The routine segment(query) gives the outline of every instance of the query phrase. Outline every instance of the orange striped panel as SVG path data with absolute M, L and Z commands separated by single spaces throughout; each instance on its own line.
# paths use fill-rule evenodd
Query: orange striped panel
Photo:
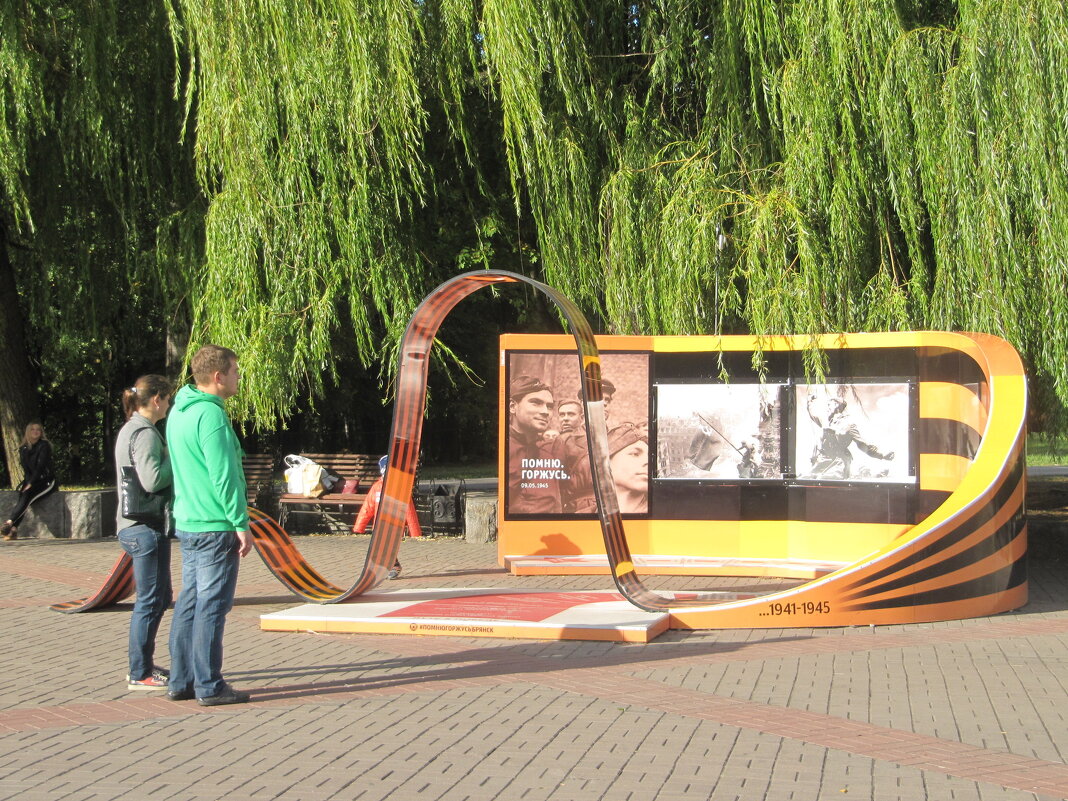
M 987 420 L 987 411 L 976 394 L 968 388 L 958 384 L 924 381 L 919 384 L 919 416 L 927 418 L 940 418 L 951 419 L 965 424 L 979 431 L 985 430 Z
M 932 346 L 961 351 L 981 365 L 990 391 L 985 418 L 967 403 L 961 391 L 931 386 L 920 404 L 934 416 L 944 416 L 938 392 L 952 415 L 981 426 L 982 443 L 969 469 L 933 461 L 931 482 L 948 488 L 952 478 L 959 480 L 949 496 L 929 517 L 877 553 L 843 569 L 794 589 L 764 597 L 714 605 L 695 594 L 668 596 L 648 590 L 637 575 L 614 494 L 604 417 L 590 414 L 602 398 L 599 354 L 591 327 L 578 308 L 554 289 L 517 274 L 482 270 L 459 276 L 434 289 L 417 309 L 400 344 L 401 359 L 383 496 L 362 573 L 346 591 L 326 580 L 305 561 L 288 536 L 270 517 L 252 509 L 250 522 L 257 551 L 275 576 L 297 595 L 319 603 L 335 603 L 368 591 L 384 579 L 399 550 L 420 447 L 430 351 L 440 324 L 458 302 L 484 286 L 521 282 L 532 286 L 554 301 L 567 321 L 580 357 L 587 446 L 605 549 L 617 589 L 635 605 L 651 611 L 672 610 L 674 625 L 691 628 L 844 625 L 874 622 L 902 622 L 1004 611 L 1026 599 L 1026 572 L 1023 555 L 1026 532 L 1021 497 L 1026 386 L 1018 354 L 1004 341 L 986 335 L 928 332 L 764 338 L 762 347 L 800 350 L 815 343 L 824 348 Z M 95 598 L 97 606 L 119 591 L 102 589 L 92 600 L 55 605 L 62 611 L 76 611 Z M 724 347 L 754 349 L 753 338 L 715 338 Z M 887 580 L 908 583 L 910 574 L 916 582 L 910 593 L 887 587 Z M 971 537 L 980 540 L 970 547 L 962 544 Z M 966 564 L 968 552 L 977 558 Z
M 134 593 L 135 587 L 131 557 L 123 551 L 107 575 L 103 584 L 96 592 L 85 598 L 57 603 L 50 606 L 52 610 L 64 613 L 79 613 L 107 607 L 120 602 Z
M 935 490 L 951 492 L 955 490 L 972 465 L 972 460 L 957 455 L 933 453 L 921 453 L 919 465 L 919 486 L 921 490 Z

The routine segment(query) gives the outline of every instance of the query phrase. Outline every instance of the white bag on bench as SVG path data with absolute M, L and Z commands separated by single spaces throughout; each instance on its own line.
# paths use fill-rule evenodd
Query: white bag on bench
M 325 492 L 322 480 L 325 472 L 322 467 L 313 461 L 303 456 L 292 454 L 286 456 L 284 461 L 288 466 L 284 474 L 287 484 L 287 492 L 291 494 L 298 494 L 310 498 L 317 498 Z

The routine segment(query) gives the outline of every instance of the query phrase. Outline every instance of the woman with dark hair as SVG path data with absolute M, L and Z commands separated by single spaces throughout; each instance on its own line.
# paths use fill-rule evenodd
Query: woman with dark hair
M 166 446 L 156 424 L 167 415 L 173 386 L 165 377 L 151 374 L 140 377 L 131 388 L 124 390 L 122 401 L 127 420 L 116 438 L 115 461 L 120 500 L 117 516 L 118 541 L 132 559 L 136 591 L 136 599 L 130 623 L 128 652 L 129 660 L 128 688 L 132 690 L 167 690 L 168 672 L 153 665 L 155 638 L 164 612 L 172 600 L 170 549 L 167 532 L 172 486 L 172 472 Z M 121 484 L 123 467 L 133 467 L 138 481 L 149 498 L 148 511 L 134 520 L 123 516 Z
M 0 532 L 5 540 L 17 540 L 17 527 L 31 504 L 55 491 L 58 486 L 53 472 L 52 449 L 50 442 L 46 439 L 42 425 L 37 422 L 31 422 L 26 427 L 22 443 L 19 448 L 19 459 L 24 472 L 24 478 L 18 488 L 19 495 L 18 500 L 10 516 L 0 527 Z

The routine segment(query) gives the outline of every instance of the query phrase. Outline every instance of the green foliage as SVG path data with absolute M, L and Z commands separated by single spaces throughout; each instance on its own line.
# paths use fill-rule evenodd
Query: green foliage
M 45 105 L 39 56 L 26 46 L 26 34 L 16 13 L 16 0 L 4 0 L 0 7 L 0 195 L 9 207 L 13 226 L 20 229 L 30 223 L 29 201 L 26 195 L 25 178 L 28 171 L 29 143 L 33 136 L 33 131 L 49 122 L 49 114 Z
M 186 0 L 0 1 L 0 214 L 37 249 L 19 268 L 28 308 L 68 334 L 120 331 L 106 297 L 127 280 L 139 305 L 160 310 L 160 329 L 188 330 L 192 345 L 215 340 L 241 352 L 246 382 L 237 415 L 262 432 L 314 407 L 335 415 L 350 387 L 360 387 L 355 413 L 388 393 L 396 343 L 415 305 L 434 286 L 462 269 L 509 268 L 557 285 L 610 333 L 787 333 L 924 328 L 981 330 L 1004 336 L 1020 349 L 1032 373 L 1042 428 L 1064 430 L 1068 402 L 1068 175 L 1068 11 L 1060 0 L 893 0 L 645 0 L 623 5 L 595 0 Z M 457 360 L 492 382 L 494 364 L 472 340 L 506 326 L 552 319 L 537 299 L 520 291 L 487 295 L 444 339 L 431 418 L 472 392 Z M 493 410 L 479 407 L 452 423 L 464 429 Z M 67 203 L 48 202 L 60 186 L 74 189 Z M 47 351 L 54 336 L 42 326 L 36 342 Z
M 110 436 L 118 421 L 118 391 L 139 373 L 163 371 L 163 332 L 169 313 L 179 302 L 185 283 L 179 276 L 189 262 L 169 257 L 160 282 L 155 245 L 159 220 L 172 217 L 196 194 L 190 149 L 178 143 L 182 109 L 172 98 L 175 75 L 174 57 L 162 5 L 103 0 L 91 2 L 3 2 L 0 9 L 0 218 L 18 296 L 5 310 L 26 323 L 25 339 L 29 352 L 16 357 L 33 363 L 41 416 L 55 445 L 62 478 L 106 475 Z M 202 216 L 187 223 L 193 230 L 202 225 Z
M 193 54 L 188 85 L 195 122 L 198 179 L 210 199 L 206 221 L 206 266 L 195 282 L 193 340 L 225 342 L 242 355 L 245 384 L 241 412 L 268 426 L 290 412 L 304 385 L 318 395 L 326 378 L 337 376 L 331 343 L 342 322 L 355 337 L 358 355 L 366 364 L 382 356 L 381 330 L 395 340 L 419 298 L 424 270 L 409 239 L 413 213 L 424 202 L 429 178 L 422 156 L 427 114 L 419 84 L 423 41 L 414 6 L 407 2 L 305 4 L 268 2 L 240 3 L 190 0 L 176 4 L 172 27 L 179 42 Z
M 1065 8 L 1052 0 L 953 3 L 732 0 L 706 3 L 483 0 L 317 2 L 227 3 L 220 0 L 174 0 L 177 39 L 192 55 L 199 176 L 209 200 L 206 270 L 194 337 L 225 338 L 253 356 L 249 413 L 264 423 L 291 410 L 298 379 L 315 391 L 331 372 L 330 341 L 348 311 L 363 363 L 378 360 L 423 292 L 462 266 L 503 266 L 484 232 L 507 230 L 508 204 L 520 223 L 503 249 L 517 255 L 533 243 L 537 258 L 516 262 L 566 292 L 614 333 L 750 332 L 765 334 L 931 327 L 984 330 L 1007 337 L 1024 352 L 1039 379 L 1055 387 L 1060 406 L 1068 399 L 1067 346 L 1047 328 L 1065 322 L 1065 175 Z M 443 219 L 441 198 L 464 201 L 444 248 L 423 218 Z

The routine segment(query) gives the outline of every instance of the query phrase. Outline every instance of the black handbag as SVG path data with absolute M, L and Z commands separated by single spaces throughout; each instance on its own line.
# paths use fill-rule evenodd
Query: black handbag
M 131 464 L 120 468 L 120 501 L 122 517 L 139 523 L 161 525 L 164 521 L 164 508 L 166 499 L 164 495 L 146 491 L 141 484 L 135 466 Z M 132 451 L 133 437 L 130 438 L 129 459 L 132 464 L 134 460 Z

